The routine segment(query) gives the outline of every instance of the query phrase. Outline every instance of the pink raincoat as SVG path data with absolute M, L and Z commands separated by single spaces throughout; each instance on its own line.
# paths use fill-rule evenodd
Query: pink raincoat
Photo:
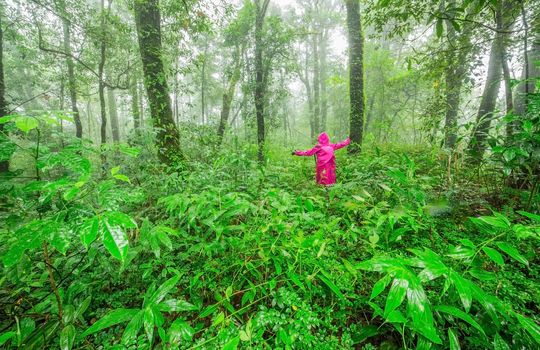
M 336 180 L 335 167 L 336 169 L 334 151 L 347 146 L 351 143 L 349 138 L 341 142 L 332 145 L 326 132 L 322 132 L 318 138 L 318 144 L 310 150 L 302 151 L 295 151 L 294 154 L 298 156 L 309 156 L 316 155 L 316 179 L 317 183 L 326 186 L 335 184 Z

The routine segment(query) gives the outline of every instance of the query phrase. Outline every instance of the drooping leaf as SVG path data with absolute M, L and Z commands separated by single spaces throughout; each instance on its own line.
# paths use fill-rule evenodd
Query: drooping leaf
M 448 328 L 448 336 L 449 340 L 450 350 L 458 350 L 462 349 L 460 347 L 459 339 L 457 335 L 452 328 Z
M 515 260 L 523 264 L 528 266 L 529 264 L 528 260 L 521 255 L 517 249 L 510 244 L 506 242 L 497 242 L 496 244 L 499 248 L 500 249 L 511 257 Z
M 122 344 L 129 345 L 137 339 L 137 336 L 143 324 L 144 310 L 140 310 L 130 321 L 124 331 L 122 338 Z
M 391 275 L 387 275 L 385 276 L 375 283 L 371 293 L 370 300 L 374 299 L 375 298 L 386 289 L 391 280 Z
M 531 319 L 524 316 L 516 313 L 515 315 L 521 325 L 530 335 L 536 343 L 540 346 L 540 326 L 532 320 Z
M 473 319 L 470 315 L 457 308 L 453 306 L 443 305 L 439 305 L 434 308 L 436 311 L 446 313 L 453 316 L 458 318 L 466 322 L 473 327 L 478 330 L 481 334 L 485 335 L 485 333 L 483 329 L 478 322 Z
M 497 332 L 494 338 L 494 350 L 510 350 L 510 348 L 509 346 L 506 342 Z
M 171 325 L 168 332 L 169 334 L 169 340 L 172 345 L 179 345 L 183 341 L 188 342 L 192 340 L 194 333 L 195 335 L 195 330 L 184 320 L 180 319 L 176 319 Z
M 230 340 L 223 346 L 222 350 L 236 350 L 240 341 L 240 337 L 238 336 Z
M 153 311 L 151 307 L 146 307 L 144 310 L 143 323 L 145 332 L 150 343 L 152 343 L 154 330 L 155 323 L 155 319 Z
M 112 311 L 103 317 L 86 330 L 82 335 L 83 338 L 89 335 L 97 332 L 120 323 L 126 322 L 134 317 L 139 311 L 138 309 L 118 309 L 113 311 Z
M 331 280 L 320 274 L 317 274 L 318 278 L 327 285 L 334 294 L 340 298 L 340 299 L 345 300 L 345 297 L 339 289 Z
M 402 304 L 405 298 L 407 292 L 407 288 L 409 283 L 406 279 L 402 278 L 396 277 L 393 281 L 388 294 L 385 305 L 384 312 L 385 318 L 393 311 Z
M 504 259 L 500 253 L 496 250 L 492 248 L 488 247 L 483 247 L 482 249 L 490 259 L 496 263 L 501 266 L 504 266 Z
M 146 306 L 150 306 L 155 305 L 161 302 L 168 293 L 175 287 L 178 282 L 180 278 L 180 274 L 176 274 L 176 275 L 172 277 L 163 283 L 153 294 L 149 299 L 145 305 Z

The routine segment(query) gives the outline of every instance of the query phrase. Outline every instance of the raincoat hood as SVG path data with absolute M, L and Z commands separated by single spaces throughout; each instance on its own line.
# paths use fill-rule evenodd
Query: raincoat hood
M 328 145 L 330 140 L 328 135 L 325 131 L 318 136 L 318 141 L 320 145 Z

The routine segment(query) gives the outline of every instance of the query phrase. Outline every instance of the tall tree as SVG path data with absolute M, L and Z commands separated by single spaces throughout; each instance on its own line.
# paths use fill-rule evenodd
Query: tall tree
M 361 22 L 359 0 L 346 0 L 347 17 L 349 52 L 349 82 L 350 104 L 350 132 L 351 146 L 348 148 L 350 153 L 360 152 L 362 143 L 365 105 L 364 96 L 363 53 L 363 35 Z
M 451 19 L 445 19 L 449 51 L 446 55 L 447 62 L 444 74 L 445 84 L 445 97 L 446 107 L 445 109 L 444 146 L 450 149 L 454 149 L 457 138 L 457 125 L 458 113 L 460 105 L 462 85 L 466 76 L 467 68 L 466 60 L 469 51 L 471 30 L 466 26 L 457 32 Z M 456 1 L 452 0 L 448 2 L 451 9 L 456 8 Z
M 264 159 L 265 127 L 264 111 L 265 103 L 265 93 L 266 87 L 264 83 L 265 82 L 263 61 L 263 27 L 266 14 L 269 3 L 269 0 L 254 0 L 256 9 L 255 28 L 255 80 L 254 99 L 256 112 L 257 128 L 258 158 L 259 162 L 263 163 Z
M 503 58 L 505 50 L 504 45 L 506 44 L 505 37 L 505 33 L 514 21 L 504 10 L 511 9 L 512 1 L 498 1 L 495 14 L 496 26 L 496 32 L 491 47 L 486 80 L 476 119 L 476 127 L 473 132 L 469 145 L 469 152 L 474 159 L 479 160 L 482 158 L 487 146 L 486 142 L 495 109 L 502 78 Z
M 241 61 L 243 46 L 237 45 L 234 52 L 233 57 L 232 72 L 229 80 L 227 90 L 223 93 L 222 104 L 222 108 L 220 118 L 220 122 L 218 128 L 217 134 L 218 138 L 218 144 L 221 144 L 224 134 L 229 118 L 232 102 L 238 81 L 240 80 L 241 70 Z
M 77 84 L 75 74 L 75 66 L 73 60 L 71 45 L 71 24 L 67 14 L 65 0 L 58 0 L 58 5 L 61 15 L 63 30 L 63 43 L 66 63 L 68 71 L 68 86 L 71 102 L 71 106 L 76 129 L 76 136 L 81 139 L 82 136 L 82 126 L 77 100 Z
M 143 65 L 144 81 L 147 93 L 154 128 L 157 132 L 156 140 L 158 149 L 158 154 L 159 158 L 163 163 L 170 164 L 181 159 L 179 133 L 173 120 L 171 104 L 166 76 L 162 60 L 161 17 L 159 6 L 159 0 L 135 0 L 134 7 L 140 54 Z
M 140 126 L 140 110 L 139 106 L 138 87 L 137 79 L 135 75 L 131 73 L 130 78 L 130 80 L 129 89 L 131 97 L 131 112 L 133 117 L 134 127 L 137 130 Z
M 100 58 L 98 66 L 98 91 L 100 106 L 100 117 L 101 121 L 100 134 L 100 138 L 101 144 L 104 144 L 108 141 L 106 140 L 107 134 L 107 119 L 106 114 L 105 91 L 104 71 L 106 60 L 106 48 L 107 38 L 106 29 L 105 6 L 104 0 L 101 0 L 100 15 Z
M 120 142 L 120 136 L 118 116 L 117 110 L 116 99 L 113 89 L 109 87 L 107 90 L 107 101 L 109 112 L 113 142 Z
M 2 21 L 3 13 L 3 3 L 0 3 L 0 117 L 7 115 L 9 111 L 8 112 L 7 102 L 5 98 L 5 82 L 4 78 L 3 51 L 4 44 L 3 37 L 3 25 Z M 0 160 L 0 173 L 8 172 L 9 168 L 9 160 Z M 1 133 L 4 128 L 4 124 L 0 122 L 0 137 L 5 137 Z
M 318 41 L 319 37 L 319 33 L 314 33 L 312 36 L 312 42 L 313 64 L 313 102 L 314 110 L 313 121 L 315 133 L 317 135 L 321 132 L 320 116 L 321 112 L 320 95 L 320 67 L 319 46 Z

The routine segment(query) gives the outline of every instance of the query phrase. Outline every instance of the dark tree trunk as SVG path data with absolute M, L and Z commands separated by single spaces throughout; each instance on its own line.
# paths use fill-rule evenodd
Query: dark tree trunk
M 109 110 L 109 114 L 111 123 L 111 127 L 113 142 L 120 142 L 120 137 L 118 117 L 116 101 L 113 88 L 107 88 L 107 99 Z
M 101 27 L 100 50 L 100 60 L 98 66 L 98 73 L 99 77 L 98 88 L 98 92 L 100 104 L 100 112 L 101 126 L 100 130 L 101 144 L 104 144 L 108 141 L 106 140 L 107 134 L 107 123 L 106 110 L 105 95 L 104 70 L 106 59 L 106 36 L 105 21 L 104 0 L 101 0 Z
M 63 43 L 66 63 L 68 71 L 68 86 L 70 95 L 72 111 L 76 129 L 76 137 L 82 138 L 82 124 L 80 119 L 80 115 L 77 103 L 77 87 L 71 48 L 71 41 L 70 24 L 66 12 L 65 0 L 57 0 L 62 14 L 63 36 Z
M 7 102 L 5 98 L 5 82 L 4 77 L 3 54 L 3 29 L 2 24 L 3 8 L 3 4 L 0 4 L 0 117 L 7 116 L 8 112 Z M 9 160 L 0 161 L 0 173 L 5 173 L 9 171 Z M 4 129 L 4 124 L 0 124 L 0 134 Z M 0 137 L 4 138 L 3 133 Z
M 349 51 L 349 79 L 350 101 L 350 135 L 351 145 L 349 149 L 350 154 L 360 152 L 362 143 L 365 104 L 364 97 L 363 57 L 363 37 L 359 7 L 359 0 L 346 0 L 347 16 Z
M 455 148 L 457 137 L 457 130 L 458 112 L 460 107 L 461 91 L 466 72 L 466 62 L 468 50 L 464 48 L 470 45 L 470 31 L 465 28 L 458 34 L 450 21 L 446 21 L 446 26 L 448 34 L 447 36 L 451 52 L 448 56 L 447 66 L 445 70 L 446 98 L 445 126 L 444 129 L 445 135 L 444 144 L 446 148 L 451 149 Z M 450 3 L 455 6 L 455 0 Z
M 131 110 L 133 118 L 134 126 L 135 129 L 138 129 L 140 126 L 140 111 L 139 107 L 138 86 L 136 76 L 132 75 L 130 77 L 130 84 L 131 106 Z
M 255 4 L 257 9 L 255 28 L 255 80 L 254 99 L 256 112 L 257 128 L 258 160 L 261 164 L 264 160 L 265 128 L 264 112 L 265 104 L 265 92 L 266 88 L 264 82 L 265 82 L 263 60 L 263 44 L 262 40 L 264 20 L 269 2 L 269 0 L 255 0 Z
M 147 92 L 153 124 L 153 126 L 157 131 L 156 139 L 159 159 L 164 163 L 171 164 L 176 161 L 181 160 L 181 155 L 179 138 L 179 134 L 173 119 L 171 105 L 164 67 L 161 59 L 162 51 L 161 32 L 159 4 L 159 0 L 135 0 L 135 7 L 134 5 L 139 46 L 143 66 L 145 87 Z

